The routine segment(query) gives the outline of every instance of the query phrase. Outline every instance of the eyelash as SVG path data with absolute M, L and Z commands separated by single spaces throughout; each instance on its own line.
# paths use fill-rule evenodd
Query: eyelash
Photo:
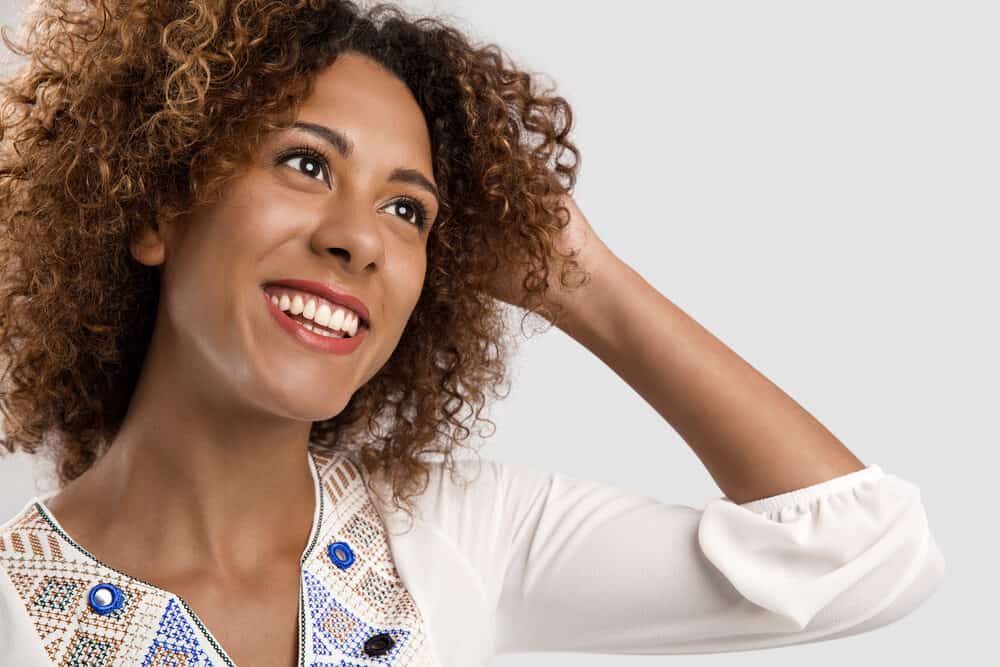
M 283 152 L 275 158 L 277 164 L 281 164 L 295 157 L 308 157 L 320 163 L 325 175 L 329 176 L 329 160 L 325 153 L 311 146 L 305 145 L 298 145 Z M 390 205 L 405 203 L 412 206 L 416 213 L 416 221 L 412 223 L 422 230 L 426 228 L 428 220 L 427 206 L 419 200 L 411 197 L 403 197 L 390 202 Z M 304 171 L 296 170 L 300 173 L 309 176 Z

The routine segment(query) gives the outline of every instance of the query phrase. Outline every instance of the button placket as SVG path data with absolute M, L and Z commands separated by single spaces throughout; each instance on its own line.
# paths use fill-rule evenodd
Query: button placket
M 349 544 L 343 541 L 337 541 L 330 544 L 327 549 L 329 559 L 335 566 L 342 570 L 349 568 L 355 561 L 355 555 Z M 394 639 L 388 633 L 379 633 L 366 640 L 363 649 L 366 655 L 373 656 L 382 656 L 387 654 L 395 644 Z

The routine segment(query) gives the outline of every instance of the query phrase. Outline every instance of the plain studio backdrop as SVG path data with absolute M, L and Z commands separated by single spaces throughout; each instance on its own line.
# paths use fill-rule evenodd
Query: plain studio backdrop
M 527 654 L 498 657 L 500 666 L 699 664 L 749 666 L 876 664 L 982 664 L 995 654 L 993 620 L 997 593 L 995 536 L 1000 361 L 997 307 L 1000 158 L 1000 10 L 990 2 L 692 2 L 532 0 L 410 2 L 405 7 L 450 17 L 477 40 L 499 43 L 522 68 L 548 75 L 573 107 L 581 168 L 574 196 L 595 229 L 616 254 L 820 420 L 862 460 L 920 485 L 933 532 L 949 566 L 943 587 L 908 617 L 872 632 L 827 642 L 740 653 L 672 657 L 595 654 Z M 606 482 L 699 509 L 722 492 L 679 435 L 607 366 L 560 330 L 533 328 L 520 344 L 510 396 L 489 411 L 497 429 L 481 452 L 486 457 Z M 12 516 L 33 494 L 56 488 L 48 470 L 22 455 L 0 459 L 0 518 Z M 25 0 L 0 0 L 0 21 L 15 27 Z

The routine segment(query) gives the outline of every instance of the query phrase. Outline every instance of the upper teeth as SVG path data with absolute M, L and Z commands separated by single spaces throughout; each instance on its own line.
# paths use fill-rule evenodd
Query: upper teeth
M 331 303 L 315 295 L 282 288 L 281 290 L 269 289 L 268 292 L 271 296 L 271 301 L 277 305 L 282 311 L 288 311 L 294 315 L 299 315 L 329 329 L 336 331 L 341 330 L 352 336 L 356 334 L 359 324 L 359 316 L 352 311 L 340 305 Z

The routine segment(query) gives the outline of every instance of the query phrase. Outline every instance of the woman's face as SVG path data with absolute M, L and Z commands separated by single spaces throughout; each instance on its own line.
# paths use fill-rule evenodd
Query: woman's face
M 196 211 L 189 222 L 163 228 L 160 318 L 167 318 L 164 347 L 191 373 L 260 410 L 309 422 L 332 417 L 341 411 L 353 393 L 383 366 L 397 345 L 420 294 L 425 276 L 427 232 L 437 214 L 429 134 L 422 112 L 406 85 L 365 56 L 346 52 L 318 76 L 314 91 L 301 108 L 297 122 L 311 124 L 315 130 L 291 129 L 269 135 L 251 168 L 234 181 L 222 200 L 210 208 Z M 270 283 L 286 279 L 314 280 L 364 302 L 371 322 L 358 347 L 348 354 L 336 354 L 307 343 L 280 324 L 269 303 Z M 147 253 L 147 264 L 157 264 L 155 243 L 133 247 L 136 254 Z M 327 127 L 348 142 L 338 148 L 317 134 Z M 418 227 L 420 212 L 414 201 L 426 207 L 426 229 Z

